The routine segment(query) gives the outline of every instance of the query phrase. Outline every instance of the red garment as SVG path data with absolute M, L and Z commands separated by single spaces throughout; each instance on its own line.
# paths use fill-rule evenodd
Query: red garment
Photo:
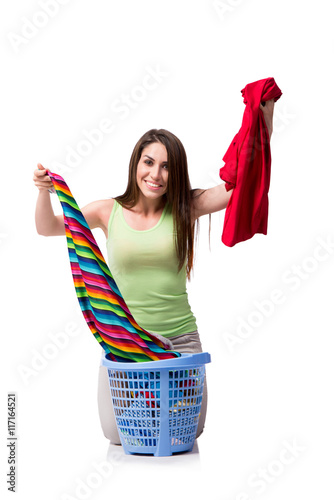
M 220 178 L 226 182 L 225 187 L 227 191 L 234 189 L 227 206 L 225 214 L 222 241 L 226 245 L 232 247 L 237 243 L 251 238 L 255 233 L 267 234 L 268 208 L 268 194 L 270 182 L 271 159 L 270 140 L 268 131 L 262 111 L 260 107 L 260 103 L 271 99 L 278 100 L 282 94 L 275 82 L 274 78 L 267 78 L 248 84 L 241 92 L 246 106 L 243 117 L 241 128 L 232 141 L 223 158 L 225 164 L 220 170 Z

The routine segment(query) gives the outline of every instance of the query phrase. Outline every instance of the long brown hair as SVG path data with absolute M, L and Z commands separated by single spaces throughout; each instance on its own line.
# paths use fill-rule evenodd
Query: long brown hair
M 179 262 L 178 271 L 180 271 L 186 261 L 186 266 L 187 278 L 190 279 L 191 271 L 193 267 L 194 257 L 194 242 L 195 226 L 192 222 L 191 217 L 191 200 L 193 197 L 188 171 L 187 158 L 185 150 L 180 140 L 172 133 L 164 129 L 151 129 L 142 136 L 135 146 L 131 156 L 129 165 L 128 184 L 124 194 L 115 198 L 120 204 L 126 208 L 132 208 L 137 203 L 139 196 L 139 189 L 136 180 L 137 166 L 144 148 L 150 144 L 158 142 L 164 145 L 167 151 L 168 173 L 167 191 L 164 196 L 171 207 L 174 224 L 176 254 Z

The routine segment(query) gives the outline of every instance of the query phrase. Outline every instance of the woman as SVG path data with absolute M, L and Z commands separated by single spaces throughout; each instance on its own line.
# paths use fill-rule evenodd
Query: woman
M 185 282 L 190 276 L 193 265 L 195 224 L 201 216 L 225 209 L 232 192 L 226 191 L 224 183 L 207 190 L 191 190 L 188 172 L 186 153 L 180 140 L 172 133 L 163 129 L 152 129 L 143 135 L 134 148 L 130 161 L 128 185 L 124 194 L 113 199 L 101 200 L 89 204 L 81 210 L 90 228 L 101 228 L 107 239 L 107 250 L 109 267 L 128 307 L 139 325 L 148 331 L 162 335 L 171 341 L 174 349 L 180 352 L 201 352 L 202 349 L 195 318 L 189 305 Z M 54 216 L 48 189 L 53 186 L 42 165 L 38 163 L 38 168 L 34 173 L 34 181 L 39 190 L 36 208 L 36 227 L 39 234 L 47 236 L 66 234 L 62 215 Z M 98 398 L 100 419 L 104 435 L 114 444 L 120 444 L 118 433 L 113 413 L 106 367 L 100 367 Z M 207 392 L 205 383 L 201 413 L 196 437 L 202 433 L 206 416 Z M 272 134 L 273 100 L 262 108 L 270 135 Z

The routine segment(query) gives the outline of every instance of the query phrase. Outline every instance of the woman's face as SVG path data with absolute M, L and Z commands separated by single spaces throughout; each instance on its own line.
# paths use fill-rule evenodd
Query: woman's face
M 168 171 L 167 158 L 167 151 L 165 146 L 158 142 L 157 143 L 153 143 L 144 148 L 137 166 L 137 172 L 136 176 L 137 184 L 142 194 L 146 197 L 152 199 L 157 199 L 167 192 Z

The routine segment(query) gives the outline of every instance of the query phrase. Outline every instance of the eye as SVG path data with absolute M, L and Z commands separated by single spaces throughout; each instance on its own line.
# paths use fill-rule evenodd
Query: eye
M 162 166 L 164 167 L 162 168 L 168 169 L 168 165 L 166 164 Z
M 151 160 L 145 160 L 144 163 L 149 164 L 153 163 L 152 162 Z

